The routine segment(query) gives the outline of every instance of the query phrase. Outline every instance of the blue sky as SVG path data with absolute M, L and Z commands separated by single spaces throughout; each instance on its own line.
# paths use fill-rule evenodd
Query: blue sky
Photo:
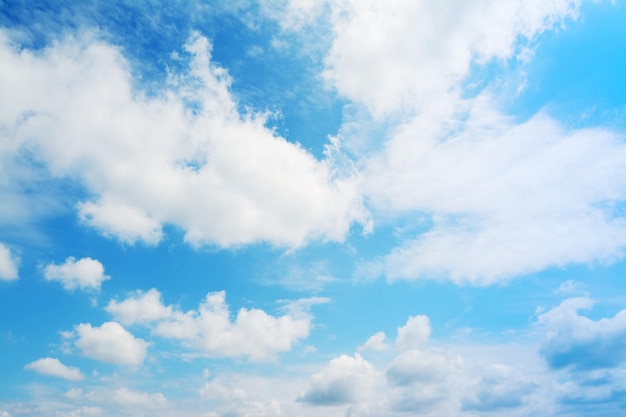
M 186 2 L 4 1 L 0 8 L 0 417 L 35 416 L 406 416 L 616 416 L 626 408 L 626 289 L 624 285 L 626 237 L 626 7 L 621 1 L 517 0 L 446 1 L 306 0 Z

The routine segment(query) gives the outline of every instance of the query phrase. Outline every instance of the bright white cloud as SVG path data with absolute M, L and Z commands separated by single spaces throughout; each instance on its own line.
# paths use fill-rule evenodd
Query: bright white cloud
M 326 58 L 325 76 L 345 96 L 367 107 L 380 122 L 377 144 L 386 139 L 382 149 L 367 149 L 360 165 L 363 169 L 361 189 L 376 214 L 385 221 L 411 218 L 420 220 L 420 233 L 403 233 L 400 245 L 361 270 L 378 271 L 390 280 L 430 278 L 485 285 L 556 266 L 614 261 L 624 256 L 626 222 L 619 207 L 626 199 L 626 183 L 622 174 L 626 161 L 626 147 L 620 136 L 603 129 L 566 130 L 544 113 L 520 124 L 498 112 L 496 100 L 486 98 L 497 88 L 489 85 L 477 98 L 468 98 L 463 89 L 473 68 L 492 60 L 508 61 L 526 56 L 540 34 L 578 16 L 579 0 L 493 0 L 441 2 L 416 1 L 338 0 L 333 3 L 334 43 Z M 362 114 L 355 120 L 348 120 L 339 137 L 348 144 L 362 141 L 364 126 L 372 121 Z
M 300 396 L 298 400 L 308 404 L 321 406 L 328 405 L 341 405 L 355 402 L 361 399 L 367 395 L 373 384 L 376 377 L 376 373 L 372 364 L 362 358 L 359 354 L 355 354 L 354 357 L 343 355 L 334 359 L 323 369 L 318 373 L 312 376 L 309 387 Z
M 59 265 L 52 263 L 48 264 L 43 270 L 44 278 L 49 281 L 59 281 L 66 290 L 73 290 L 77 289 L 86 290 L 99 290 L 102 282 L 110 279 L 110 276 L 104 274 L 104 267 L 99 261 L 88 257 L 77 260 L 73 257 L 68 257 L 64 263 Z
M 18 270 L 19 258 L 12 254 L 10 248 L 4 244 L 0 242 L 0 280 L 4 280 L 9 281 L 19 279 Z
M 385 350 L 390 346 L 385 342 L 386 336 L 384 332 L 378 332 L 370 337 L 363 345 L 358 347 L 359 352 L 360 351 L 370 350 L 377 351 Z
M 136 391 L 125 388 L 119 388 L 114 391 L 110 397 L 110 400 L 115 403 L 125 407 L 157 408 L 167 405 L 168 402 L 166 397 L 161 393 L 151 393 Z
M 111 300 L 105 310 L 113 315 L 116 320 L 125 325 L 130 325 L 138 323 L 148 323 L 169 318 L 172 314 L 172 307 L 163 305 L 161 299 L 161 295 L 159 291 L 153 288 L 146 292 L 137 291 L 135 295 L 121 301 Z
M 415 349 L 411 349 L 402 353 L 395 358 L 387 371 L 386 375 L 391 384 L 401 386 L 410 385 L 415 383 L 432 384 L 444 381 L 450 372 L 450 367 L 451 361 L 441 353 L 436 351 L 424 351 Z
M 70 367 L 65 365 L 55 358 L 45 357 L 47 358 L 42 358 L 28 364 L 23 368 L 33 371 L 43 375 L 53 376 L 73 381 L 83 380 L 84 376 L 78 368 L 74 367 Z
M 622 174 L 626 161 L 626 146 L 617 135 L 600 129 L 567 131 L 546 115 L 539 115 L 517 126 L 481 99 L 476 101 L 461 132 L 444 140 L 434 137 L 424 137 L 420 132 L 419 118 L 403 126 L 385 147 L 384 152 L 369 161 L 366 188 L 376 207 L 396 215 L 428 216 L 432 222 L 431 229 L 415 237 L 407 236 L 405 242 L 374 263 L 389 279 L 442 278 L 483 285 L 556 266 L 614 261 L 621 258 L 626 244 L 626 222 L 617 208 L 626 198 L 626 180 Z
M 409 349 L 421 347 L 427 341 L 431 334 L 430 321 L 428 317 L 424 315 L 410 316 L 405 325 L 398 328 L 397 333 L 396 346 L 401 349 Z
M 118 365 L 138 366 L 142 364 L 146 355 L 149 343 L 140 338 L 136 338 L 117 322 L 107 322 L 98 327 L 93 327 L 88 323 L 79 324 L 75 329 L 74 335 L 76 339 L 74 343 L 81 351 L 87 357 L 101 361 Z
M 241 308 L 237 313 L 235 319 L 231 321 L 229 308 L 225 301 L 225 291 L 208 293 L 197 311 L 193 310 L 185 312 L 175 310 L 171 318 L 158 322 L 154 331 L 156 335 L 181 340 L 209 356 L 226 357 L 236 357 L 243 356 L 256 361 L 274 359 L 277 353 L 290 350 L 297 341 L 308 336 L 311 325 L 311 316 L 307 311 L 309 305 L 328 301 L 324 298 L 316 297 L 286 307 L 287 314 L 277 317 L 269 315 L 262 310 Z
M 455 95 L 461 81 L 468 75 L 473 62 L 484 63 L 492 59 L 504 60 L 514 56 L 537 35 L 576 15 L 579 0 L 482 0 L 469 2 L 458 0 L 444 2 L 403 0 L 390 1 L 372 0 L 336 0 L 331 2 L 333 9 L 333 26 L 335 38 L 327 57 L 325 77 L 335 85 L 340 93 L 357 102 L 363 103 L 376 115 L 384 115 L 403 110 L 421 111 L 447 105 L 448 94 Z
M 185 239 L 193 245 L 212 244 L 227 246 L 264 241 L 281 246 L 297 247 L 312 239 L 342 241 L 353 222 L 366 222 L 366 215 L 356 189 L 356 178 L 352 172 L 342 172 L 333 164 L 337 143 L 328 143 L 325 160 L 318 160 L 298 145 L 288 142 L 264 126 L 265 116 L 261 114 L 239 114 L 235 100 L 229 93 L 230 79 L 226 71 L 211 62 L 211 44 L 202 36 L 194 34 L 185 46 L 190 66 L 188 73 L 172 73 L 165 90 L 156 96 L 147 97 L 133 88 L 128 64 L 117 49 L 88 35 L 65 39 L 36 53 L 15 46 L 3 31 L 0 35 L 0 96 L 12 97 L 11 104 L 0 105 L 1 150 L 6 158 L 15 157 L 24 146 L 34 150 L 37 160 L 45 163 L 54 179 L 72 178 L 78 180 L 94 198 L 77 204 L 78 214 L 84 223 L 129 244 L 139 241 L 154 245 L 162 239 L 162 224 L 173 224 L 185 230 Z
M 626 310 L 621 310 L 613 318 L 603 318 L 596 321 L 579 314 L 579 310 L 590 310 L 594 304 L 593 300 L 583 297 L 565 299 L 560 305 L 538 316 L 538 323 L 545 328 L 546 336 L 541 352 L 550 367 L 555 369 L 570 368 L 581 371 L 616 367 L 626 362 Z

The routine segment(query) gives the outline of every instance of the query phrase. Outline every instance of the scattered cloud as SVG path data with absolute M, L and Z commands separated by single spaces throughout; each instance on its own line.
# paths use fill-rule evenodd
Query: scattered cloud
M 376 373 L 372 364 L 365 360 L 357 353 L 354 357 L 343 355 L 334 359 L 323 369 L 318 373 L 312 376 L 309 387 L 299 396 L 298 401 L 313 405 L 322 406 L 340 405 L 355 402 L 367 395 L 369 390 L 373 384 Z
M 420 347 L 427 341 L 431 334 L 430 321 L 428 317 L 424 315 L 410 316 L 405 325 L 398 328 L 397 331 L 398 333 L 396 341 L 396 346 L 401 349 L 410 349 Z
M 559 306 L 539 315 L 538 323 L 545 328 L 546 334 L 541 353 L 550 367 L 554 369 L 570 368 L 577 371 L 581 371 L 616 367 L 626 362 L 626 310 L 619 311 L 614 317 L 594 320 L 579 314 L 579 310 L 590 310 L 595 303 L 592 299 L 583 297 L 565 299 Z
M 4 244 L 0 242 L 0 280 L 10 281 L 13 280 L 17 280 L 19 277 L 18 272 L 19 258 L 14 255 L 11 251 L 9 247 Z
M 274 360 L 277 353 L 290 350 L 295 343 L 309 335 L 311 324 L 311 316 L 307 311 L 310 305 L 329 301 L 320 297 L 302 300 L 285 308 L 286 314 L 278 317 L 271 316 L 262 310 L 241 308 L 237 313 L 233 321 L 231 321 L 229 307 L 225 301 L 225 291 L 208 293 L 198 310 L 182 311 L 174 311 L 171 318 L 159 322 L 154 329 L 155 334 L 164 337 L 179 340 L 208 356 L 223 357 L 246 357 L 254 361 Z
M 101 361 L 117 365 L 123 365 L 135 367 L 142 364 L 146 356 L 149 343 L 142 339 L 136 338 L 117 322 L 105 322 L 99 327 L 93 327 L 88 323 L 83 323 L 76 326 L 72 335 L 75 339 L 74 344 L 87 357 Z
M 498 364 L 494 364 L 489 366 L 486 370 L 485 374 L 478 383 L 476 389 L 471 397 L 464 398 L 462 404 L 462 410 L 469 411 L 487 412 L 520 407 L 527 399 L 530 394 L 537 388 L 536 384 L 523 378 L 519 375 L 515 375 L 515 371 L 509 366 Z
M 37 360 L 26 365 L 25 365 L 24 369 L 33 371 L 43 375 L 53 376 L 72 381 L 77 381 L 81 380 L 85 377 L 77 367 L 70 367 L 63 364 L 56 358 L 45 357 Z
M 67 290 L 71 291 L 76 289 L 87 290 L 94 290 L 99 291 L 102 282 L 110 279 L 110 276 L 104 274 L 104 267 L 100 261 L 87 257 L 77 260 L 73 257 L 68 257 L 64 263 L 59 265 L 51 263 L 44 267 L 43 272 L 45 279 L 49 281 L 58 281 Z
M 378 332 L 372 336 L 361 346 L 359 346 L 357 350 L 362 351 L 370 350 L 377 351 L 385 350 L 390 346 L 385 342 L 386 336 L 384 332 Z
M 136 291 L 135 295 L 127 298 L 119 302 L 115 300 L 110 301 L 105 310 L 113 315 L 116 320 L 125 325 L 130 325 L 138 323 L 148 323 L 166 319 L 171 317 L 173 312 L 172 306 L 164 306 L 161 300 L 161 293 L 157 290 L 153 288 L 146 292 Z
M 579 0 L 533 0 L 530 4 L 521 0 L 487 0 L 469 3 L 459 0 L 444 3 L 403 0 L 385 3 L 375 0 L 342 0 L 332 2 L 334 40 L 325 60 L 326 68 L 324 75 L 343 95 L 356 102 L 365 104 L 374 115 L 381 116 L 404 111 L 416 112 L 428 110 L 438 112 L 446 108 L 451 95 L 456 96 L 459 85 L 469 73 L 473 62 L 483 64 L 493 59 L 504 60 L 516 56 L 523 45 L 530 45 L 537 35 L 558 25 L 578 14 Z
M 626 244 L 626 221 L 617 208 L 626 200 L 626 182 L 621 169 L 626 163 L 626 146 L 618 135 L 602 129 L 565 130 L 551 117 L 539 114 L 520 125 L 477 101 L 477 107 L 470 113 L 462 131 L 444 140 L 423 134 L 419 120 L 402 126 L 386 145 L 383 153 L 372 158 L 367 169 L 367 194 L 371 196 L 374 206 L 398 216 L 428 216 L 432 225 L 416 236 L 405 240 L 388 254 L 374 261 L 371 270 L 378 270 L 389 279 L 449 279 L 457 283 L 488 285 L 549 268 L 571 264 L 588 264 L 613 262 L 622 258 Z
M 173 224 L 185 231 L 185 240 L 193 245 L 215 245 L 226 247 L 263 241 L 284 247 L 298 247 L 313 239 L 342 241 L 354 223 L 365 223 L 368 217 L 356 189 L 356 177 L 353 172 L 341 172 L 332 163 L 339 143 L 327 143 L 325 159 L 319 160 L 298 145 L 287 141 L 265 126 L 266 115 L 252 112 L 239 114 L 236 100 L 229 91 L 231 80 L 226 70 L 211 61 L 211 43 L 204 37 L 195 32 L 185 45 L 183 54 L 189 65 L 187 72 L 172 72 L 161 94 L 150 96 L 134 90 L 128 63 L 117 48 L 99 40 L 92 34 L 80 34 L 62 39 L 36 53 L 16 43 L 5 30 L 0 35 L 0 56 L 3 60 L 0 95 L 15 98 L 11 105 L 0 108 L 0 125 L 12 141 L 1 142 L 6 157 L 17 157 L 22 149 L 32 149 L 51 177 L 60 181 L 70 178 L 82 185 L 91 198 L 77 202 L 78 215 L 84 224 L 130 245 L 140 241 L 153 246 L 163 239 L 163 224 Z M 146 138 L 150 138 L 150 147 L 144 146 Z

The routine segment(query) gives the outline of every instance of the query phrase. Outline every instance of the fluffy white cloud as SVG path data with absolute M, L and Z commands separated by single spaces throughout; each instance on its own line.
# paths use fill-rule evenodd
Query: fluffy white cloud
M 334 43 L 326 58 L 326 77 L 345 96 L 367 107 L 379 119 L 377 144 L 386 139 L 381 149 L 372 144 L 363 157 L 362 191 L 378 217 L 384 221 L 409 220 L 421 232 L 404 232 L 400 245 L 362 270 L 376 271 L 390 279 L 435 278 L 485 285 L 551 267 L 577 263 L 611 262 L 622 257 L 626 243 L 626 222 L 619 206 L 626 200 L 626 183 L 621 171 L 626 162 L 626 147 L 620 135 L 601 129 L 567 130 L 543 113 L 521 123 L 503 116 L 495 100 L 487 99 L 497 88 L 489 85 L 476 99 L 464 91 L 473 69 L 491 60 L 523 59 L 540 34 L 578 16 L 579 1 L 572 0 L 483 0 L 472 2 L 457 1 L 442 3 L 423 1 L 336 0 L 333 4 Z M 345 143 L 360 142 L 370 120 L 364 115 L 348 121 L 340 136 Z
M 378 332 L 372 336 L 366 341 L 364 345 L 358 347 L 358 350 L 368 350 L 379 351 L 387 349 L 390 346 L 385 342 L 386 336 L 384 332 Z
M 420 347 L 427 341 L 431 334 L 430 321 L 428 317 L 424 315 L 410 316 L 405 325 L 398 328 L 397 333 L 396 346 L 401 349 L 410 349 Z
M 4 244 L 0 242 L 0 280 L 5 280 L 9 281 L 19 279 L 18 270 L 19 258 L 12 254 L 10 248 Z
M 43 270 L 45 279 L 49 281 L 59 281 L 66 290 L 72 290 L 79 289 L 84 290 L 88 289 L 99 290 L 102 282 L 110 279 L 110 276 L 104 274 L 104 267 L 99 261 L 88 257 L 77 260 L 73 257 L 68 257 L 64 263 L 59 265 L 52 263 L 48 264 Z
M 441 353 L 436 351 L 411 349 L 402 353 L 395 358 L 387 371 L 386 375 L 391 384 L 400 386 L 409 385 L 416 383 L 431 384 L 443 381 L 450 372 L 450 360 Z
M 171 318 L 160 321 L 154 329 L 155 334 L 169 338 L 178 339 L 209 356 L 226 357 L 244 356 L 252 360 L 273 360 L 278 352 L 289 351 L 297 341 L 309 335 L 312 317 L 307 311 L 311 305 L 329 300 L 319 297 L 304 300 L 283 307 L 287 314 L 277 317 L 271 316 L 262 310 L 241 308 L 237 313 L 235 318 L 231 322 L 229 308 L 225 301 L 225 291 L 208 293 L 197 311 L 174 311 Z
M 88 323 L 78 324 L 75 329 L 74 335 L 76 339 L 74 343 L 86 357 L 118 365 L 138 366 L 142 364 L 146 355 L 149 343 L 140 338 L 136 338 L 117 322 L 107 322 L 98 327 L 93 327 Z
M 211 44 L 197 33 L 191 37 L 182 56 L 189 58 L 189 72 L 173 74 L 161 93 L 150 97 L 133 90 L 128 64 L 117 49 L 88 35 L 64 39 L 36 53 L 16 46 L 4 31 L 0 35 L 0 95 L 12 98 L 11 104 L 0 105 L 0 151 L 5 159 L 16 158 L 21 149 L 28 148 L 36 159 L 44 164 L 55 179 L 77 179 L 94 198 L 77 204 L 80 218 L 87 224 L 126 243 L 143 242 L 154 245 L 163 237 L 162 225 L 168 223 L 183 228 L 186 240 L 194 245 L 211 244 L 226 246 L 264 241 L 283 246 L 299 246 L 311 239 L 342 240 L 353 223 L 367 220 L 352 171 L 342 172 L 334 163 L 338 143 L 328 143 L 324 160 L 318 160 L 296 144 L 288 142 L 266 127 L 264 114 L 239 114 L 235 100 L 229 93 L 230 79 L 226 71 L 211 62 Z
M 70 367 L 65 365 L 55 358 L 46 357 L 37 360 L 26 365 L 24 368 L 38 373 L 44 375 L 54 376 L 73 381 L 77 381 L 82 379 L 85 377 L 77 367 Z
M 333 13 L 334 42 L 326 58 L 326 78 L 336 86 L 340 93 L 357 102 L 364 103 L 375 115 L 384 115 L 404 109 L 415 111 L 438 108 L 458 88 L 458 84 L 468 75 L 473 62 L 484 63 L 492 59 L 507 59 L 520 53 L 520 48 L 542 32 L 577 14 L 579 0 L 482 0 L 469 2 L 458 0 L 444 2 L 404 0 L 387 1 L 377 0 L 336 0 L 331 2 Z
M 313 405 L 339 405 L 356 402 L 367 395 L 373 384 L 376 377 L 376 372 L 372 364 L 362 358 L 359 354 L 355 354 L 354 357 L 343 355 L 334 359 L 323 369 L 318 373 L 312 376 L 309 387 L 300 396 L 298 400 Z
M 161 295 L 159 291 L 153 288 L 146 292 L 137 291 L 135 296 L 132 296 L 121 301 L 111 300 L 105 310 L 113 315 L 116 320 L 126 325 L 131 325 L 137 323 L 148 323 L 169 318 L 172 314 L 172 307 L 163 305 L 161 299 Z
M 603 318 L 596 321 L 579 314 L 579 310 L 590 310 L 594 303 L 592 299 L 582 297 L 565 299 L 559 306 L 539 315 L 538 323 L 545 328 L 546 336 L 541 352 L 550 367 L 557 369 L 568 368 L 581 371 L 616 367 L 626 362 L 626 310 L 621 310 L 613 318 Z
M 369 160 L 366 189 L 376 207 L 399 216 L 410 215 L 430 219 L 430 229 L 416 237 L 406 235 L 406 241 L 373 264 L 389 279 L 443 278 L 483 285 L 551 267 L 577 263 L 609 262 L 622 258 L 626 244 L 626 220 L 616 209 L 626 198 L 626 180 L 622 174 L 626 161 L 626 146 L 616 134 L 599 129 L 567 131 L 548 116 L 538 115 L 519 125 L 495 111 L 487 101 L 478 100 L 460 132 L 444 140 L 421 135 L 419 119 L 404 125 L 386 145 L 384 152 Z

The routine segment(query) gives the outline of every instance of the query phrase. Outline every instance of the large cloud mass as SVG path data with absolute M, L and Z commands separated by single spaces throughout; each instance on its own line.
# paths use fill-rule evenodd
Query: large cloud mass
M 156 96 L 148 96 L 133 89 L 129 66 L 117 49 L 88 35 L 64 39 L 39 51 L 18 48 L 5 32 L 0 32 L 0 96 L 13 98 L 0 104 L 0 156 L 7 161 L 25 157 L 45 167 L 54 178 L 77 180 L 91 197 L 79 202 L 77 208 L 82 221 L 104 234 L 130 244 L 139 241 L 154 245 L 162 239 L 164 223 L 174 224 L 185 230 L 185 239 L 195 245 L 214 244 L 225 246 L 265 241 L 282 246 L 299 246 L 311 239 L 342 240 L 354 221 L 365 221 L 365 215 L 354 186 L 353 173 L 332 166 L 337 143 L 327 144 L 326 159 L 320 161 L 297 145 L 286 141 L 264 126 L 265 115 L 254 113 L 240 114 L 235 100 L 229 92 L 230 79 L 226 71 L 211 62 L 211 43 L 195 33 L 184 47 L 190 68 L 187 74 L 171 74 L 168 86 Z M 5 184 L 4 194 L 12 192 L 11 184 Z

